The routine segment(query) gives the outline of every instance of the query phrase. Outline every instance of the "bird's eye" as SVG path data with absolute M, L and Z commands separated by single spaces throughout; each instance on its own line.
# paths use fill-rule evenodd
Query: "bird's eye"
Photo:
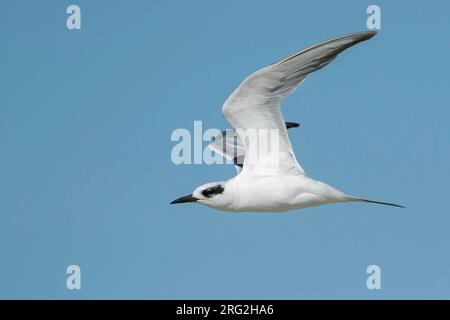
M 214 195 L 222 193 L 224 190 L 224 188 L 220 185 L 215 186 L 210 188 L 208 188 L 202 191 L 202 195 L 208 198 L 212 197 Z

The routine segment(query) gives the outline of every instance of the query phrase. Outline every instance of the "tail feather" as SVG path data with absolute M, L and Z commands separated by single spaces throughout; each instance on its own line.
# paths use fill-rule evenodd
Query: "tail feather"
M 397 204 L 384 202 L 377 201 L 360 198 L 350 197 L 350 200 L 355 201 L 370 203 L 384 205 L 397 207 L 401 208 L 405 208 L 405 206 Z

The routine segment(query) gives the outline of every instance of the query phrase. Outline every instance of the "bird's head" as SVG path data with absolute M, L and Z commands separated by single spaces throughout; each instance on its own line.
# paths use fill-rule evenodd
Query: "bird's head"
M 225 192 L 225 182 L 215 182 L 211 183 L 208 183 L 197 188 L 196 188 L 192 194 L 179 198 L 169 203 L 172 204 L 188 203 L 190 202 L 203 204 L 215 208 L 219 208 L 225 206 L 228 202 L 228 198 Z

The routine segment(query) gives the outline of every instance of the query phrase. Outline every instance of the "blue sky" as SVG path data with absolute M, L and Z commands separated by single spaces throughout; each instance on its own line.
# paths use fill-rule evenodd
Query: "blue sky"
M 448 79 L 450 48 L 448 37 L 448 1 L 401 1 L 126 1 L 20 1 L 3 1 L 0 19 L 2 38 L 0 88 L 0 298 L 126 298 L 210 298 L 296 299 L 307 298 L 450 298 L 450 211 L 448 207 L 450 106 L 448 96 Z M 202 120 L 206 128 L 228 128 L 220 112 L 224 100 L 246 75 L 295 51 L 337 35 L 366 30 L 367 5 L 379 4 L 382 14 L 382 28 L 375 38 L 348 50 L 326 68 L 314 74 L 284 103 L 285 120 L 301 122 L 303 126 L 290 132 L 297 157 L 309 175 L 349 193 L 379 200 L 405 204 L 407 209 L 359 204 L 339 204 L 277 214 L 229 214 L 194 205 L 171 206 L 167 203 L 206 182 L 224 180 L 234 176 L 234 168 L 224 165 L 174 165 L 170 160 L 172 130 L 179 128 L 192 129 L 194 120 Z M 66 6 L 77 3 L 82 9 L 82 30 L 66 30 Z M 82 290 L 66 290 L 66 268 L 73 263 L 82 269 Z M 366 289 L 366 268 L 373 263 L 382 269 L 382 290 Z

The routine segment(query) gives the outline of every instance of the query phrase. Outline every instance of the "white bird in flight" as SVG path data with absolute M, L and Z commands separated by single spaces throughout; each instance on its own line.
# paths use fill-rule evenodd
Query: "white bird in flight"
M 246 78 L 224 103 L 222 112 L 234 129 L 227 130 L 213 140 L 209 147 L 216 152 L 233 161 L 236 166 L 238 173 L 235 177 L 226 181 L 208 183 L 199 187 L 191 194 L 175 200 L 171 204 L 192 202 L 199 203 L 218 210 L 240 212 L 250 211 L 267 212 L 279 212 L 339 202 L 364 202 L 403 207 L 397 204 L 375 201 L 348 195 L 322 182 L 307 177 L 302 167 L 297 161 L 286 130 L 299 125 L 295 123 L 285 122 L 281 110 L 281 101 L 296 89 L 309 74 L 329 64 L 339 53 L 358 43 L 372 38 L 377 32 L 359 32 L 335 38 L 313 46 L 257 71 Z M 268 138 L 263 139 L 258 135 L 243 135 L 253 129 L 257 132 L 270 130 L 271 136 L 277 144 L 273 152 L 260 152 L 263 148 L 270 149 Z M 250 155 L 256 155 L 250 162 Z

